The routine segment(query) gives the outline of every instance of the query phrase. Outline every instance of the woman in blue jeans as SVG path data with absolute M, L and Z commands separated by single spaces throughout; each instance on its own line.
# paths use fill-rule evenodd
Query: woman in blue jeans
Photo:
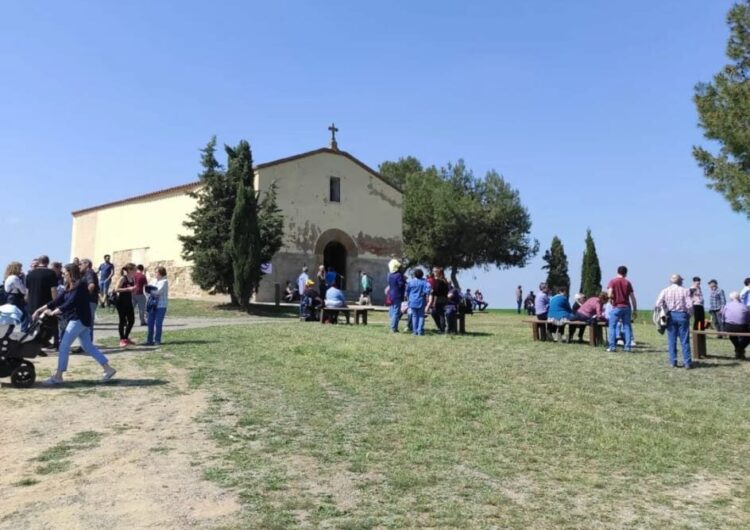
M 67 370 L 69 354 L 72 342 L 78 339 L 84 351 L 93 357 L 103 367 L 102 381 L 106 382 L 112 379 L 116 372 L 114 368 L 110 366 L 107 359 L 97 347 L 92 344 L 90 329 L 93 325 L 92 316 L 89 301 L 89 292 L 87 282 L 81 281 L 79 267 L 73 264 L 68 264 L 63 268 L 64 291 L 53 301 L 37 309 L 33 315 L 34 319 L 44 315 L 55 317 L 60 316 L 67 322 L 63 336 L 60 343 L 57 372 L 42 383 L 46 386 L 54 386 L 63 384 L 63 373 Z
M 164 267 L 157 267 L 156 272 L 156 281 L 145 288 L 150 295 L 147 325 L 148 333 L 146 345 L 152 346 L 161 344 L 162 338 L 162 328 L 168 305 L 168 297 L 169 287 L 167 277 L 166 279 L 167 272 Z

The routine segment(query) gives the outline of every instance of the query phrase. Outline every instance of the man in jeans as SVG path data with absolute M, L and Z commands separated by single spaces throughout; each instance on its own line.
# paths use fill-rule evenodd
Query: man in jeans
M 147 297 L 144 291 L 144 289 L 148 283 L 146 276 L 144 273 L 144 266 L 140 264 L 136 266 L 136 271 L 134 274 L 134 285 L 135 289 L 133 292 L 133 305 L 137 307 L 141 326 L 147 326 L 146 317 L 146 309 Z
M 618 322 L 621 322 L 624 335 L 624 352 L 632 352 L 632 321 L 637 315 L 637 304 L 632 285 L 626 277 L 629 269 L 625 266 L 619 266 L 617 270 L 617 276 L 610 281 L 607 288 L 612 307 L 609 315 L 608 332 L 608 345 L 607 352 L 616 352 L 616 346 Z
M 390 273 L 388 277 L 388 296 L 390 300 L 389 313 L 390 331 L 394 333 L 398 332 L 398 325 L 401 315 L 401 304 L 404 299 L 406 283 L 401 264 L 398 260 L 392 259 L 389 263 L 389 269 Z
M 693 310 L 693 301 L 689 290 L 682 286 L 682 277 L 678 274 L 673 274 L 670 279 L 670 286 L 662 290 L 657 299 L 655 306 L 657 310 L 662 309 L 668 314 L 667 325 L 669 360 L 670 367 L 677 367 L 676 350 L 676 344 L 679 336 L 683 355 L 683 364 L 686 369 L 692 369 L 691 351 L 689 335 L 690 321 L 690 316 Z
M 100 280 L 99 289 L 99 299 L 102 308 L 109 304 L 109 291 L 115 270 L 114 264 L 111 263 L 111 259 L 109 254 L 104 256 L 104 262 L 99 265 L 98 272 L 98 276 Z
M 708 284 L 709 286 L 709 311 L 711 316 L 713 328 L 718 332 L 723 331 L 724 327 L 723 325 L 722 310 L 726 304 L 726 298 L 723 289 L 718 288 L 718 284 L 715 279 L 711 279 Z M 717 338 L 723 338 L 720 334 Z

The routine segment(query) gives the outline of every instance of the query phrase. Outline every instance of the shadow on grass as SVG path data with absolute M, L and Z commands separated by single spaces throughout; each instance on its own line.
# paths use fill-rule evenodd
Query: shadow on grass
M 144 387 L 161 386 L 169 383 L 162 379 L 137 379 L 115 378 L 108 382 L 104 382 L 97 380 L 82 380 L 66 381 L 60 386 L 46 387 L 41 385 L 41 383 L 38 383 L 32 388 L 48 390 L 72 388 L 76 389 L 100 387 Z
M 161 347 L 166 347 L 174 345 L 183 345 L 206 344 L 212 344 L 218 342 L 215 341 L 195 339 L 193 340 L 170 340 L 161 344 Z M 156 347 L 150 347 L 146 349 L 151 349 Z
M 738 361 L 734 360 L 729 362 L 723 362 L 719 364 L 715 363 L 707 363 L 699 361 L 693 361 L 692 364 L 693 368 L 701 370 L 705 369 L 718 368 L 722 368 L 736 366 L 742 364 Z
M 251 304 L 247 311 L 242 310 L 240 307 L 229 304 L 220 304 L 213 307 L 218 311 L 229 313 L 245 313 L 253 316 L 276 317 L 282 318 L 295 317 L 299 317 L 299 310 L 298 306 L 278 306 L 262 304 Z

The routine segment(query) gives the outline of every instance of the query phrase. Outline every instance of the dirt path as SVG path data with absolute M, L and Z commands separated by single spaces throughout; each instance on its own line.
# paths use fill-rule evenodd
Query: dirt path
M 235 521 L 239 514 L 240 506 L 235 496 L 203 478 L 204 471 L 211 466 L 217 450 L 197 419 L 206 409 L 209 400 L 205 392 L 187 388 L 185 373 L 164 367 L 152 373 L 139 368 L 137 360 L 144 352 L 134 351 L 116 357 L 119 379 L 111 384 L 96 384 L 99 368 L 88 356 L 72 356 L 70 369 L 75 372 L 65 387 L 57 389 L 36 388 L 23 391 L 12 388 L 4 379 L 0 393 L 0 446 L 3 454 L 0 475 L 0 529 L 92 529 L 149 528 L 168 529 L 209 528 Z M 56 357 L 35 360 L 40 377 L 48 375 L 56 364 Z M 206 319 L 200 322 L 182 322 L 182 329 L 224 323 Z M 162 351 L 168 356 L 168 345 Z

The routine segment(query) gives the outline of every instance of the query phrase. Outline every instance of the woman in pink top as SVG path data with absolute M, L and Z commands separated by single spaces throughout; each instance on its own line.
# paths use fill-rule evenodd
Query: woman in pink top
M 589 323 L 593 320 L 604 320 L 603 307 L 609 299 L 608 293 L 603 292 L 598 296 L 593 296 L 585 300 L 578 308 L 575 312 L 572 321 L 577 321 Z M 576 327 L 580 328 L 579 333 L 579 342 L 582 342 L 583 333 L 584 327 L 580 326 L 569 326 L 569 342 L 572 342 L 573 335 Z

